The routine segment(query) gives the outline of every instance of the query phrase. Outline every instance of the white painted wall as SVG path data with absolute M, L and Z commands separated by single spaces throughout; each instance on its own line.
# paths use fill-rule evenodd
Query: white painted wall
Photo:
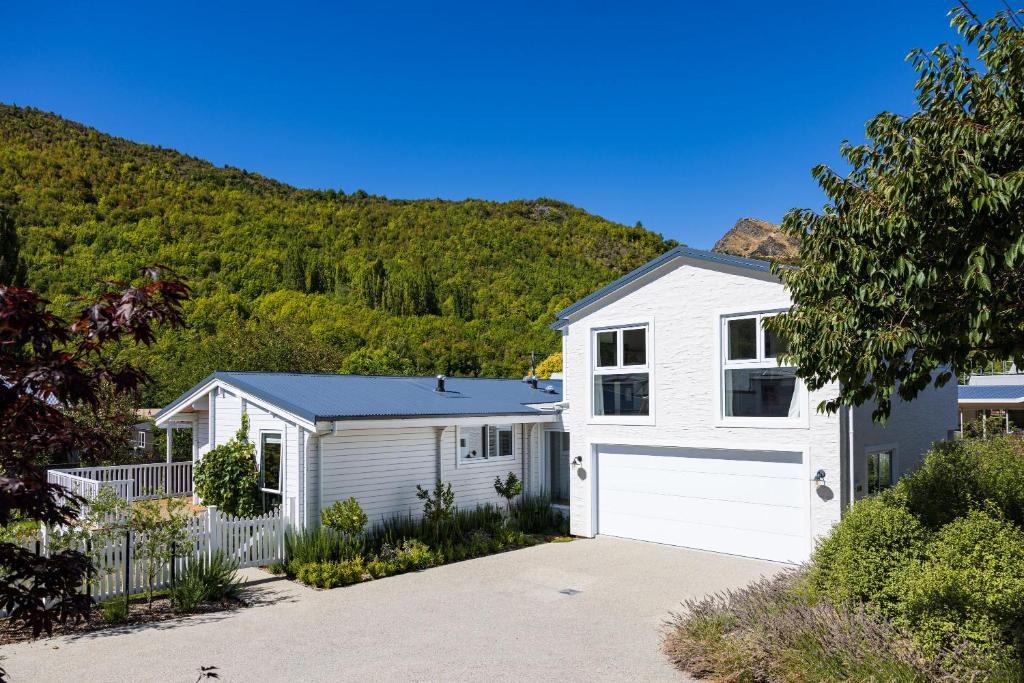
M 950 430 L 959 429 L 959 420 L 956 382 L 952 381 L 940 389 L 930 388 L 924 390 L 914 401 L 906 402 L 899 399 L 894 400 L 890 417 L 885 425 L 872 421 L 871 414 L 874 404 L 865 404 L 854 409 L 855 484 L 860 485 L 862 490 L 855 489 L 857 497 L 866 494 L 867 468 L 866 454 L 871 451 L 882 450 L 893 447 L 895 451 L 893 465 L 894 477 L 898 478 L 915 469 L 922 463 L 924 456 L 935 441 L 946 439 Z
M 459 428 L 451 427 L 445 429 L 441 441 L 441 479 L 452 483 L 456 504 L 461 507 L 472 507 L 483 503 L 504 504 L 504 499 L 499 497 L 494 489 L 494 478 L 499 476 L 504 480 L 510 470 L 524 480 L 524 428 L 527 429 L 533 425 L 514 424 L 512 432 L 513 438 L 513 455 L 512 459 L 481 460 L 470 462 L 458 462 L 457 435 Z M 480 427 L 469 427 L 464 430 L 469 443 L 475 438 L 479 442 Z
M 811 536 L 822 536 L 840 517 L 840 432 L 838 416 L 818 415 L 812 407 L 836 394 L 835 388 L 826 388 L 808 396 L 801 426 L 775 427 L 743 427 L 720 424 L 719 380 L 720 315 L 787 308 L 791 302 L 782 285 L 768 275 L 760 276 L 747 270 L 713 269 L 694 261 L 677 260 L 658 277 L 641 279 L 604 300 L 599 308 L 582 311 L 572 318 L 563 333 L 564 393 L 570 407 L 562 413 L 562 421 L 570 433 L 571 457 L 583 459 L 581 467 L 571 476 L 570 512 L 572 533 L 585 536 L 593 535 L 594 451 L 597 444 L 610 444 L 806 451 Z M 649 351 L 653 357 L 652 385 L 653 414 L 649 424 L 630 424 L 625 420 L 590 418 L 590 342 L 592 328 L 642 323 L 649 325 Z M 817 489 L 810 480 L 817 468 L 826 470 L 828 489 Z
M 323 465 L 322 507 L 326 507 L 339 500 L 355 497 L 373 525 L 385 517 L 403 514 L 420 515 L 423 503 L 416 498 L 416 485 L 431 487 L 436 480 L 437 436 L 435 427 L 415 427 L 399 429 L 344 430 L 337 435 L 331 434 L 320 437 L 320 448 Z

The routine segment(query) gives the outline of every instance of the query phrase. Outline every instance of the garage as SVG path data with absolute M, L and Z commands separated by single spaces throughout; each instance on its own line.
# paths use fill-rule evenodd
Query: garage
M 812 488 L 803 454 L 798 451 L 768 451 L 621 446 L 602 445 L 597 448 L 597 533 L 607 535 L 784 562 L 801 562 L 809 555 L 809 500 Z

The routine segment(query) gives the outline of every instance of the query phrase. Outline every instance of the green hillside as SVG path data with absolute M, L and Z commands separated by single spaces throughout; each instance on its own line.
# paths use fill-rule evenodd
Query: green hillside
M 556 310 L 673 246 L 656 233 L 615 223 L 555 200 L 491 201 L 396 200 L 354 192 L 302 190 L 236 168 L 221 168 L 178 152 L 119 139 L 39 110 L 0 105 L 0 199 L 12 205 L 28 270 L 28 284 L 59 306 L 90 290 L 99 279 L 130 279 L 142 264 L 163 263 L 187 277 L 195 292 L 188 311 L 190 329 L 163 335 L 153 350 L 138 352 L 157 382 L 145 400 L 161 404 L 214 369 L 244 369 L 512 376 L 525 372 L 527 351 L 549 352 L 558 348 L 558 336 L 546 327 Z

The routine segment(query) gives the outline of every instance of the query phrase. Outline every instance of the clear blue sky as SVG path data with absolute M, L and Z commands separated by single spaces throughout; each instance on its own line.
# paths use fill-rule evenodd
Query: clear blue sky
M 0 8 L 0 101 L 47 109 L 119 136 L 167 147 L 306 187 L 356 189 L 394 197 L 490 198 L 556 197 L 627 225 L 637 222 L 694 246 L 708 247 L 741 215 L 777 221 L 792 206 L 819 207 L 824 199 L 808 174 L 814 163 L 839 164 L 838 147 L 842 139 L 861 140 L 865 121 L 878 110 L 911 111 L 913 73 L 903 59 L 910 48 L 952 39 L 945 13 L 954 0 L 826 2 L 494 2 L 465 3 L 184 2 L 131 4 L 7 2 Z M 973 2 L 983 16 L 1001 7 L 996 1 Z

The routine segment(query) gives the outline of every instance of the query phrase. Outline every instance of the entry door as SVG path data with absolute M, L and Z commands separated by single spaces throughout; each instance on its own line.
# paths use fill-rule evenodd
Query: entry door
M 569 505 L 569 433 L 562 431 L 545 431 L 546 440 L 544 463 L 544 489 L 554 504 Z
M 801 562 L 809 555 L 809 503 L 811 487 L 802 453 L 734 450 L 600 446 L 598 453 L 598 533 L 784 562 Z

